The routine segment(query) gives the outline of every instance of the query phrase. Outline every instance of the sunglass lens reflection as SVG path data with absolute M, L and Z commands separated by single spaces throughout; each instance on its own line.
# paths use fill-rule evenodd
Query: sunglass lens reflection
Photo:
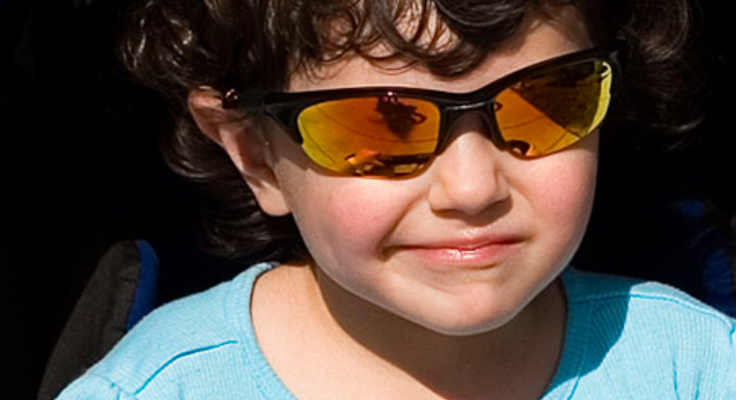
M 303 139 L 303 149 L 315 163 L 331 171 L 349 175 L 402 176 L 414 173 L 424 167 L 434 152 L 438 141 L 440 117 L 439 109 L 432 102 L 395 96 L 390 93 L 382 96 L 343 99 L 316 104 L 303 110 L 298 117 L 298 127 Z
M 533 157 L 547 154 L 567 148 L 586 137 L 597 129 L 609 108 L 612 79 L 611 65 L 602 61 L 589 61 L 559 68 L 541 75 L 526 79 L 501 92 L 496 98 L 495 118 L 501 135 L 511 150 L 522 157 Z

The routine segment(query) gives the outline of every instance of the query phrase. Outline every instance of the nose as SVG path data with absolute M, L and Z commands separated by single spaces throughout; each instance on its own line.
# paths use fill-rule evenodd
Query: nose
M 477 215 L 495 204 L 505 202 L 510 196 L 509 184 L 503 165 L 512 157 L 496 147 L 487 133 L 489 128 L 482 117 L 475 113 L 468 113 L 456 121 L 451 128 L 452 141 L 430 166 L 432 182 L 428 194 L 428 199 L 431 209 L 436 212 L 458 212 L 468 215 Z

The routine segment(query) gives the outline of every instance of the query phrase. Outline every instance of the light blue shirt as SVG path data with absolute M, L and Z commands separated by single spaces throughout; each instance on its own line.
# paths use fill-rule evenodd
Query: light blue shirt
M 703 399 L 726 400 L 736 399 L 736 321 L 671 287 L 568 269 L 562 276 L 568 307 L 568 319 L 563 354 L 554 379 L 543 399 L 617 399 Z M 166 305 L 145 318 L 99 363 L 91 368 L 60 395 L 59 400 L 104 400 L 202 399 L 295 400 L 293 396 L 278 378 L 265 359 L 256 341 L 250 314 L 250 299 L 256 277 L 273 266 L 259 263 L 234 279 L 204 292 Z

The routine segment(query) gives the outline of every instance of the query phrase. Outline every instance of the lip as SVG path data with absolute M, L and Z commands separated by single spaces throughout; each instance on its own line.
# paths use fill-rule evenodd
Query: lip
M 471 268 L 488 268 L 500 263 L 509 257 L 523 242 L 525 238 L 515 235 L 503 235 L 490 237 L 470 239 L 438 241 L 426 243 L 395 246 L 395 251 L 424 261 L 435 266 L 455 266 Z

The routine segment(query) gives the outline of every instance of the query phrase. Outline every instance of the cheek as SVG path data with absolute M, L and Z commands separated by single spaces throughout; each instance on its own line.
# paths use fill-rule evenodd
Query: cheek
M 560 156 L 555 164 L 545 166 L 545 173 L 539 173 L 536 182 L 536 193 L 532 202 L 536 221 L 541 231 L 546 232 L 546 237 L 550 242 L 549 249 L 559 249 L 560 257 L 569 260 L 580 243 L 585 232 L 592 208 L 595 189 L 597 170 L 597 141 L 591 141 L 589 151 L 562 153 L 553 157 Z
M 548 216 L 562 223 L 566 220 L 579 220 L 586 217 L 591 208 L 595 190 L 596 174 L 595 162 L 585 162 L 572 165 L 567 165 L 557 169 L 544 187 L 545 192 L 540 197 L 544 198 L 543 206 L 548 209 Z
M 403 211 L 402 192 L 394 190 L 386 190 L 384 182 L 349 178 L 327 177 L 307 172 L 300 175 L 298 185 L 296 181 L 289 186 L 297 189 L 289 191 L 288 198 L 294 217 L 312 256 L 322 264 L 331 264 L 338 265 L 356 257 L 374 257 L 380 253 L 381 243 L 401 217 Z
M 380 247 L 380 243 L 392 229 L 400 218 L 410 194 L 395 187 L 389 188 L 387 181 L 325 175 L 317 172 L 297 146 L 278 135 L 272 138 L 280 153 L 272 155 L 275 161 L 275 172 L 285 201 L 295 220 L 302 236 L 313 258 L 320 263 L 336 266 L 341 262 L 350 262 L 352 258 L 374 256 Z

